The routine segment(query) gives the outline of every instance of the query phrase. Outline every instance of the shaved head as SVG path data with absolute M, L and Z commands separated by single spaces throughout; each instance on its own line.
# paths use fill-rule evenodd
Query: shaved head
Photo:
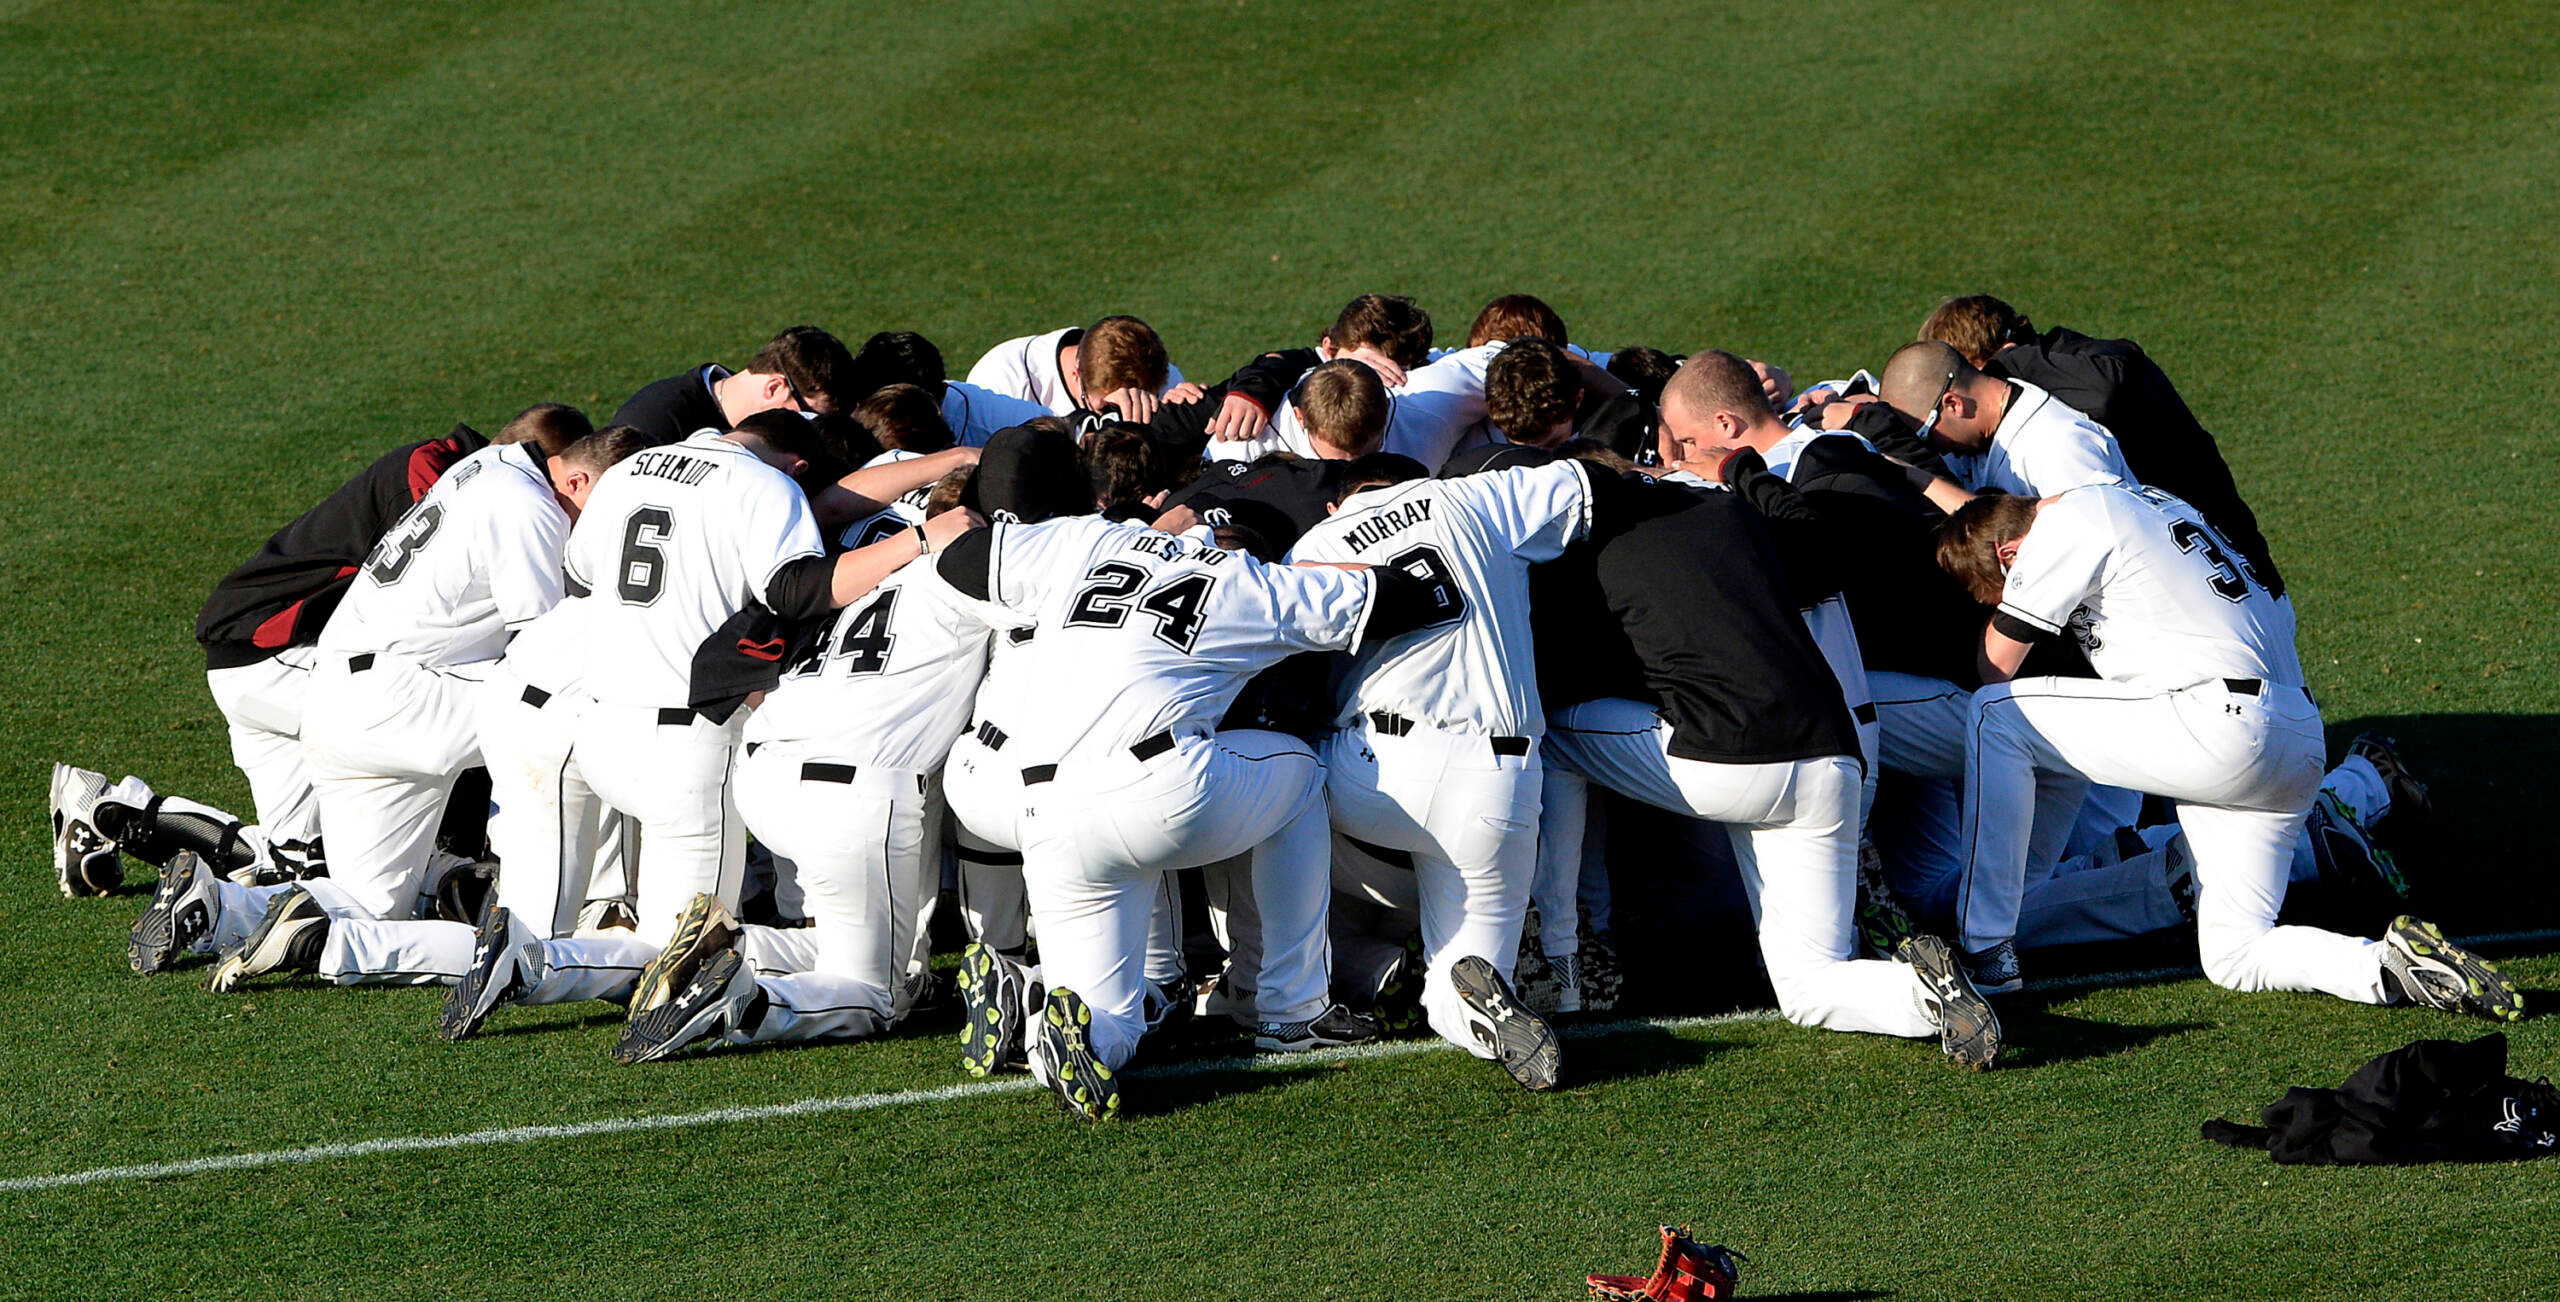
M 1774 417 L 1759 377 L 1747 360 L 1723 350 L 1706 350 L 1687 358 L 1664 385 L 1661 405 L 1667 410 L 1677 406 L 1692 420 L 1704 420 L 1720 412 L 1730 412 L 1747 427 Z
M 1925 420 L 1941 396 L 1953 389 L 1962 389 L 1975 372 L 1973 368 L 1953 346 L 1933 339 L 1906 344 L 1889 358 L 1880 380 L 1880 395 L 1890 406 L 1915 422 Z

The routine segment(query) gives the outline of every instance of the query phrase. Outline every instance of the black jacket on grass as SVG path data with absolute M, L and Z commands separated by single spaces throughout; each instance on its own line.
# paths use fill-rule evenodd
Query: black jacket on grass
M 2336 1089 L 2293 1088 L 2260 1113 L 2265 1126 L 2249 1126 L 2222 1119 L 2204 1122 L 2203 1137 L 2232 1146 L 2265 1149 L 2278 1164 L 2417 1164 L 2444 1161 L 2501 1161 L 2547 1156 L 2560 1146 L 2560 1098 L 2546 1079 L 2529 1082 L 2507 1075 L 2508 1043 L 2501 1032 L 2470 1041 L 2420 1040 L 2372 1059 Z

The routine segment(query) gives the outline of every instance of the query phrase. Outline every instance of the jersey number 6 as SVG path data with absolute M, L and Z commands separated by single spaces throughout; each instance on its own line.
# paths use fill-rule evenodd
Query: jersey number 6
M 672 531 L 671 514 L 663 507 L 638 508 L 627 518 L 617 584 L 622 599 L 628 604 L 645 605 L 653 603 L 663 590 L 665 579 L 665 557 L 659 545 Z

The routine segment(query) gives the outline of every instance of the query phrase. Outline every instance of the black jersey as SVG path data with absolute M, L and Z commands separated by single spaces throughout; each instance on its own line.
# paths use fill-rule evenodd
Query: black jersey
M 1582 663 L 1603 682 L 1634 667 L 1650 699 L 1674 728 L 1668 752 L 1676 758 L 1722 763 L 1770 763 L 1859 753 L 1855 727 L 1836 677 L 1810 633 L 1792 596 L 1767 525 L 1750 506 L 1731 493 L 1705 492 L 1637 477 L 1594 523 L 1594 545 L 1584 552 L 1591 569 L 1577 575 L 1559 568 L 1577 563 L 1575 551 L 1552 563 L 1544 585 L 1588 585 L 1598 593 L 1609 618 L 1593 622 L 1587 606 L 1569 600 L 1537 612 L 1535 623 L 1551 625 L 1537 644 L 1542 670 L 1548 670 L 1549 648 Z
M 265 660 L 290 647 L 314 644 L 360 565 L 390 527 L 456 463 L 489 443 L 469 426 L 457 425 L 449 435 L 388 451 L 325 499 L 270 537 L 258 552 L 219 581 L 201 609 L 195 630 L 210 669 L 233 668 Z
M 707 363 L 643 387 L 616 410 L 611 423 L 636 428 L 655 446 L 679 442 L 702 429 L 728 430 L 731 426 L 709 386 L 731 374 L 727 369 Z

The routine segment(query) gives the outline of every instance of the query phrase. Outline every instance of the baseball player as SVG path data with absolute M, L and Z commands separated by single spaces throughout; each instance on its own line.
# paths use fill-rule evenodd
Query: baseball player
M 806 421 L 785 415 L 753 417 L 728 434 L 705 433 L 632 457 L 601 478 L 565 550 L 565 600 L 537 622 L 513 658 L 523 705 L 540 714 L 574 682 L 564 766 L 595 799 L 629 814 L 640 826 L 636 933 L 552 940 L 502 902 L 480 927 L 470 966 L 447 1000 L 440 1030 L 449 1039 L 467 1038 L 502 1002 L 548 1003 L 657 993 L 635 990 L 643 968 L 672 937 L 678 917 L 697 894 L 710 893 L 735 908 L 744 846 L 731 793 L 732 755 L 743 720 L 725 699 L 696 681 L 697 655 L 754 601 L 784 619 L 811 619 L 853 602 L 900 566 L 966 526 L 958 512 L 915 533 L 826 559 L 811 501 L 792 480 L 820 450 Z M 583 875 L 586 865 L 556 850 L 524 857 L 565 876 Z M 784 648 L 732 632 L 740 653 L 780 656 Z M 516 874 L 516 857 L 503 847 L 502 898 Z
M 1509 984 L 1536 853 L 1545 716 L 1537 695 L 1529 629 L 1529 569 L 1589 532 L 1602 484 L 1580 461 L 1445 479 L 1399 479 L 1381 458 L 1352 465 L 1339 511 L 1300 540 L 1292 559 L 1370 564 L 1412 576 L 1442 590 L 1453 616 L 1393 642 L 1371 637 L 1342 686 L 1336 733 L 1324 752 L 1334 823 L 1346 836 L 1413 855 L 1425 965 L 1423 1004 L 1434 1031 L 1479 1057 L 1496 1060 L 1526 1089 L 1547 1090 L 1557 1086 L 1561 1045 L 1545 1022 L 1519 1003 Z
M 617 409 L 611 423 L 638 429 L 651 444 L 673 443 L 701 430 L 731 430 L 757 412 L 779 409 L 808 413 L 838 411 L 862 395 L 838 392 L 852 386 L 854 357 L 839 339 L 819 327 L 802 325 L 786 328 L 761 347 L 745 368 L 736 372 L 709 362 L 643 387 Z
M 789 930 L 734 924 L 713 894 L 698 895 L 674 932 L 694 943 L 665 950 L 653 962 L 648 981 L 670 998 L 631 1018 L 613 1054 L 626 1064 L 656 1060 L 713 1037 L 744 1043 L 864 1037 L 884 1029 L 906 1012 L 897 993 L 910 965 L 922 958 L 919 922 L 937 882 L 929 849 L 932 780 L 968 719 L 990 632 L 928 565 L 909 565 L 845 608 L 799 656 L 746 724 L 736 778 L 738 810 L 750 833 L 792 864 L 810 925 Z
M 1984 632 L 1968 737 L 1964 827 L 1971 855 L 1962 910 L 1963 944 L 1974 956 L 2009 948 L 2015 932 L 2037 786 L 2077 777 L 2171 797 L 2196 862 L 2198 943 L 2207 976 L 2229 989 L 2319 990 L 2366 1004 L 2410 1001 L 2510 1021 L 2522 1016 L 2522 997 L 2493 966 L 2446 941 L 2432 925 L 2402 915 L 2377 942 L 2276 923 L 2301 825 L 2321 782 L 2324 752 L 2319 711 L 2302 685 L 2290 604 L 2272 596 L 2194 508 L 2162 491 L 2096 484 L 2046 498 L 1990 497 L 1959 510 L 1941 541 L 1941 562 L 1995 611 Z M 2081 645 L 2099 679 L 2012 678 L 2034 643 L 2067 634 Z
M 457 465 L 382 538 L 321 635 L 303 732 L 325 828 L 342 848 L 326 876 L 275 889 L 273 898 L 221 899 L 216 928 L 235 915 L 256 925 L 223 953 L 212 987 L 226 991 L 245 978 L 279 970 L 317 971 L 337 982 L 454 980 L 469 952 L 466 936 L 406 950 L 396 932 L 368 933 L 363 924 L 408 922 L 417 911 L 435 828 L 457 774 L 479 762 L 475 691 L 512 636 L 560 600 L 561 556 L 573 521 L 602 475 L 643 445 L 639 433 L 618 427 L 555 447 L 526 443 L 487 448 Z
M 1504 345 L 1491 344 L 1459 351 L 1405 372 L 1369 349 L 1336 352 L 1322 349 L 1324 361 L 1346 358 L 1372 367 L 1388 387 L 1389 411 L 1381 449 L 1411 458 L 1427 467 L 1438 466 L 1486 419 L 1484 397 L 1487 367 Z M 1306 426 L 1302 405 L 1294 395 L 1275 415 L 1268 429 L 1251 438 L 1213 438 L 1205 450 L 1210 461 L 1251 461 L 1277 451 L 1308 458 L 1343 455 L 1344 449 L 1316 438 Z
M 1036 1016 L 1027 1007 L 1028 976 L 976 945 L 963 957 L 970 1032 L 979 1038 L 1030 1022 L 1029 1064 L 1069 1111 L 1096 1121 L 1116 1114 L 1121 1094 L 1116 1076 L 1146 1030 L 1140 960 L 1164 872 L 1250 853 L 1265 942 L 1258 997 L 1270 1039 L 1343 1042 L 1375 1036 L 1375 1026 L 1329 1003 L 1324 932 L 1326 830 L 1320 766 L 1305 743 L 1276 733 L 1214 728 L 1248 676 L 1296 651 L 1352 649 L 1365 639 L 1391 636 L 1441 617 L 1428 588 L 1408 577 L 1269 565 L 1216 547 L 1204 531 L 1178 536 L 1082 515 L 1027 525 L 999 524 L 964 537 L 937 565 L 955 589 L 1000 608 L 999 619 L 1034 618 L 1038 631 L 1023 655 L 1037 677 L 1076 688 L 1053 696 L 1046 711 L 994 720 L 1031 753 L 1056 757 L 1021 773 L 1031 798 L 1021 817 L 1026 879 L 1041 940 L 1044 995 Z
M 1987 1068 L 1998 1055 L 1999 1024 L 1941 939 L 1919 935 L 1902 944 L 1903 962 L 1853 959 L 1859 777 L 1855 727 L 1838 682 L 1803 620 L 1762 517 L 1734 495 L 1662 483 L 1630 484 L 1626 526 L 1568 560 L 1591 567 L 1587 577 L 1541 589 L 1556 596 L 1538 617 L 1591 629 L 1584 671 L 1609 696 L 1572 705 L 1549 719 L 1549 763 L 1656 807 L 1725 824 L 1758 925 L 1763 960 L 1783 1014 L 1799 1024 L 1908 1037 L 1931 1037 L 1961 1067 Z
M 1065 328 L 996 344 L 971 367 L 966 383 L 1005 397 L 1036 403 L 1058 417 L 1116 406 L 1125 418 L 1141 423 L 1151 418 L 1159 402 L 1184 383 L 1181 372 L 1168 361 L 1163 343 L 1150 326 L 1133 316 L 1117 315 L 1103 317 L 1087 328 Z
M 2091 483 L 2139 484 L 2125 463 L 2112 433 L 2030 383 L 1987 377 L 1946 344 L 1921 340 L 1895 351 L 1884 369 L 1880 386 L 1882 399 L 1907 419 L 1919 423 L 1921 436 L 1946 458 L 1954 477 L 1967 488 L 2030 496 L 2054 494 Z

